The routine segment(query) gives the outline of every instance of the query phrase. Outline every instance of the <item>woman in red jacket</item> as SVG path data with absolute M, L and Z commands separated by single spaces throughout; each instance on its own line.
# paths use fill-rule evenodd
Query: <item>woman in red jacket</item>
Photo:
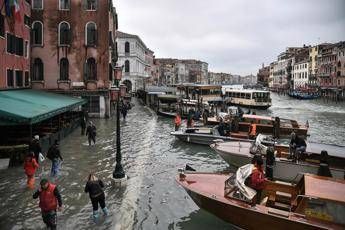
M 265 177 L 263 169 L 263 159 L 260 157 L 259 157 L 255 160 L 254 165 L 254 167 L 251 176 L 251 180 L 250 187 L 256 190 L 257 194 L 256 196 L 257 198 L 257 203 L 259 203 L 261 199 L 261 194 L 263 189 L 265 185 L 266 178 Z
M 24 167 L 25 173 L 27 176 L 27 186 L 31 189 L 35 188 L 34 187 L 35 181 L 35 177 L 34 177 L 36 170 L 39 166 L 37 162 L 33 153 L 31 153 L 27 155 L 24 162 Z

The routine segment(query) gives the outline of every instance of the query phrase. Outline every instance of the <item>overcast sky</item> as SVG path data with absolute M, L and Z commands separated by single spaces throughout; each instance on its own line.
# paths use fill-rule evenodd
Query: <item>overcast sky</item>
M 188 58 L 197 59 L 208 62 L 210 71 L 238 74 L 256 74 L 262 63 L 268 64 L 276 59 L 277 55 L 288 46 L 301 46 L 305 44 L 313 45 L 323 42 L 345 41 L 345 0 L 214 0 L 210 1 L 202 0 L 115 0 L 114 4 L 117 9 L 120 31 L 138 35 L 150 49 L 154 51 L 156 57 Z

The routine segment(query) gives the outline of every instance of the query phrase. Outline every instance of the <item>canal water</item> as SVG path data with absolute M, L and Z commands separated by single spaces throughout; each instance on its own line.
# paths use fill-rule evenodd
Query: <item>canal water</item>
M 126 121 L 121 120 L 123 164 L 125 171 L 129 178 L 125 187 L 117 188 L 113 186 L 111 180 L 115 159 L 115 118 L 107 119 L 93 119 L 98 129 L 96 146 L 89 146 L 85 137 L 80 135 L 80 129 L 75 130 L 68 138 L 60 142 L 61 151 L 64 158 L 61 174 L 55 181 L 59 186 L 63 198 L 64 208 L 63 212 L 58 213 L 58 229 L 192 229 L 235 229 L 231 225 L 198 208 L 183 189 L 178 186 L 174 180 L 178 168 L 183 167 L 187 163 L 199 170 L 206 171 L 220 171 L 227 170 L 227 164 L 207 147 L 183 143 L 170 136 L 173 126 L 172 120 L 159 117 L 150 109 L 140 104 L 137 100 L 133 100 L 134 106 L 128 115 Z M 304 122 L 308 121 L 310 125 L 310 139 L 314 141 L 344 145 L 345 141 L 345 108 L 344 104 L 334 104 L 321 101 L 299 101 L 273 94 L 273 106 L 265 112 L 257 111 L 258 114 L 271 114 L 298 120 Z M 37 200 L 32 199 L 32 191 L 27 189 L 24 173 L 21 167 L 0 171 L 0 229 L 44 229 Z M 91 216 L 92 208 L 88 196 L 83 190 L 89 171 L 95 171 L 97 176 L 106 183 L 106 201 L 111 213 L 107 218 L 102 217 L 97 224 L 93 223 Z M 49 162 L 45 162 L 41 177 L 47 177 L 49 173 Z M 37 185 L 40 177 L 37 177 Z

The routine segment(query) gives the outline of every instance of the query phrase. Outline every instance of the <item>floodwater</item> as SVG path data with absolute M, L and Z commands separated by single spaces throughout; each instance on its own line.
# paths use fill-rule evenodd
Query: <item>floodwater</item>
M 208 147 L 183 143 L 170 136 L 173 126 L 172 119 L 158 117 L 153 111 L 133 100 L 135 105 L 129 113 L 126 121 L 121 121 L 123 164 L 125 171 L 129 178 L 126 186 L 119 188 L 113 186 L 111 180 L 115 159 L 115 119 L 94 119 L 98 131 L 97 136 L 97 142 L 95 146 L 88 146 L 85 136 L 80 136 L 80 129 L 75 130 L 68 138 L 61 141 L 60 146 L 64 159 L 61 174 L 56 180 L 63 198 L 64 208 L 63 212 L 58 213 L 58 229 L 183 229 L 216 229 L 235 229 L 231 225 L 198 208 L 183 189 L 178 186 L 174 180 L 178 168 L 184 167 L 186 163 L 201 171 L 222 171 L 228 168 L 227 164 Z M 322 101 L 300 101 L 273 94 L 273 105 L 267 112 L 257 111 L 257 113 L 271 114 L 294 119 L 304 122 L 309 121 L 310 127 L 310 139 L 314 141 L 344 145 L 345 141 L 345 104 L 326 103 Z M 0 229 L 44 229 L 37 200 L 32 199 L 32 191 L 26 189 L 26 180 L 22 167 L 7 169 L 0 172 Z M 107 205 L 110 210 L 110 214 L 107 218 L 102 217 L 96 225 L 91 218 L 92 208 L 87 194 L 83 191 L 87 176 L 90 171 L 95 171 L 97 176 L 106 183 L 106 197 Z M 45 177 L 49 175 L 49 169 L 50 165 L 46 162 L 41 176 Z M 36 185 L 41 177 L 37 176 Z

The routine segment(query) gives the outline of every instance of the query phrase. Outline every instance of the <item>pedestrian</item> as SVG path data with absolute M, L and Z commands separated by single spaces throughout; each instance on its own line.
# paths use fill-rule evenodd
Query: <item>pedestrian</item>
M 277 139 L 281 138 L 280 137 L 280 119 L 279 117 L 275 117 L 275 120 L 273 122 L 273 137 Z
M 85 134 L 86 124 L 86 119 L 84 115 L 82 115 L 80 123 L 81 127 L 81 135 L 84 135 Z
M 39 207 L 41 208 L 41 212 L 43 220 L 49 230 L 50 229 L 55 230 L 57 227 L 57 210 L 62 211 L 62 201 L 61 196 L 58 189 L 56 185 L 51 183 L 46 179 L 42 179 L 40 183 L 40 189 L 37 190 L 33 195 L 33 199 L 35 199 L 39 198 Z
M 208 109 L 204 109 L 202 116 L 203 118 L 203 122 L 204 126 L 206 126 L 208 122 L 209 113 Z
M 256 127 L 257 129 L 256 123 L 253 122 L 255 121 L 251 121 L 250 128 L 249 126 L 249 130 L 248 134 L 250 139 L 251 137 L 251 139 L 255 138 L 257 133 L 255 132 L 257 132 Z
M 194 124 L 193 117 L 193 113 L 190 111 L 187 117 L 187 128 L 193 128 Z
M 123 121 L 124 120 L 126 119 L 128 108 L 127 110 L 127 106 L 122 100 L 121 107 L 121 113 L 123 117 Z
M 321 152 L 320 159 L 319 168 L 317 174 L 317 175 L 327 177 L 332 177 L 331 170 L 330 172 L 328 160 L 329 159 L 328 152 L 326 150 L 322 150 Z
M 24 166 L 25 173 L 27 177 L 27 187 L 31 189 L 34 189 L 35 179 L 35 173 L 39 165 L 36 160 L 33 152 L 31 152 L 25 157 Z
M 88 177 L 88 180 L 84 189 L 85 193 L 89 193 L 89 195 L 93 208 L 93 220 L 96 222 L 99 216 L 98 211 L 98 204 L 99 204 L 104 214 L 104 215 L 108 215 L 108 210 L 105 203 L 105 194 L 103 190 L 104 189 L 104 185 L 103 181 L 99 179 L 92 173 L 90 173 Z
M 178 131 L 180 127 L 182 122 L 180 114 L 177 112 L 175 118 L 174 119 L 175 131 Z
M 51 172 L 51 176 L 54 177 L 58 175 L 59 174 L 60 166 L 61 161 L 63 161 L 63 159 L 60 152 L 59 148 L 59 144 L 57 140 L 55 140 L 54 143 L 49 149 L 47 153 L 47 158 L 51 160 L 52 162 Z
M 88 136 L 89 147 L 91 144 L 91 142 L 92 140 L 95 146 L 96 136 L 96 128 L 92 121 L 89 121 L 89 124 L 86 130 L 86 136 Z
M 33 152 L 35 156 L 36 162 L 40 163 L 39 162 L 39 156 L 42 151 L 41 146 L 39 140 L 39 135 L 35 135 L 31 142 L 30 141 L 29 148 L 29 152 Z

